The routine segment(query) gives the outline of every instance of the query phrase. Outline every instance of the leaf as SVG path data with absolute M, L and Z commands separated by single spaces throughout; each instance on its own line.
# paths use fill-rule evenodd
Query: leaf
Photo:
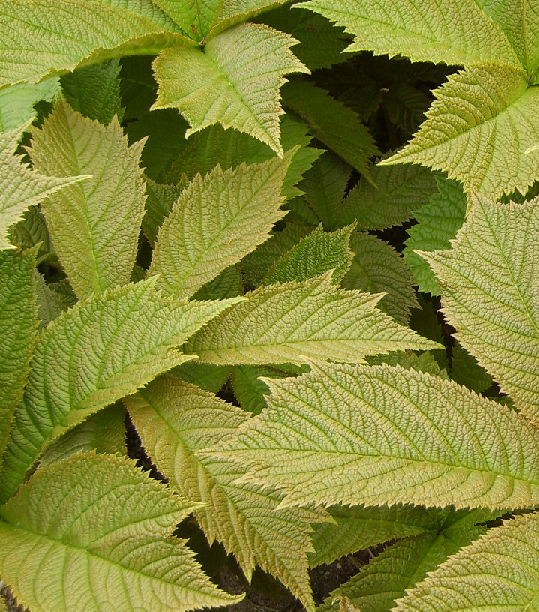
M 478 393 L 482 393 L 488 390 L 493 384 L 493 378 L 478 364 L 476 359 L 471 355 L 455 340 L 455 344 L 452 348 L 451 371 L 451 378 L 460 384 L 464 385 Z
M 383 229 L 402 224 L 412 218 L 416 210 L 428 202 L 430 197 L 436 190 L 435 176 L 429 169 L 407 164 L 395 166 L 376 166 L 371 170 L 372 183 L 362 177 L 359 183 L 349 193 L 340 210 L 340 217 L 344 223 L 351 223 L 356 220 L 359 230 L 372 230 Z
M 242 597 L 224 593 L 210 583 L 184 542 L 167 535 L 197 505 L 173 495 L 168 489 L 152 480 L 129 460 L 117 456 L 82 453 L 39 470 L 0 511 L 0 535 L 2 542 L 0 553 L 0 571 L 20 603 L 38 612 L 66 612 L 70 610 L 93 612 L 148 610 L 155 612 L 183 611 L 204 606 L 223 605 L 239 601 Z
M 283 89 L 284 104 L 309 123 L 313 135 L 358 171 L 363 173 L 367 172 L 369 158 L 377 154 L 378 150 L 368 130 L 355 113 L 340 102 L 332 98 L 326 91 L 307 81 L 295 81 L 287 84 Z
M 456 337 L 462 345 L 499 384 L 502 391 L 509 394 L 519 409 L 536 423 L 539 423 L 539 305 L 537 299 L 537 271 L 539 267 L 537 248 L 539 237 L 539 198 L 522 205 L 512 203 L 507 205 L 497 204 L 483 197 L 474 197 L 468 219 L 453 242 L 452 250 L 421 254 L 430 264 L 441 285 L 443 311 L 447 321 L 457 329 Z
M 42 263 L 44 261 L 53 261 L 57 263 L 49 231 L 44 217 L 38 205 L 32 205 L 23 214 L 23 218 L 9 229 L 8 233 L 11 244 L 21 250 L 26 250 L 37 247 L 37 264 Z
M 53 77 L 36 84 L 20 83 L 16 85 L 4 87 L 0 89 L 0 132 L 7 132 L 24 125 L 33 120 L 36 115 L 35 104 L 41 100 L 46 100 L 51 101 L 56 94 L 59 87 L 59 82 L 57 77 Z
M 183 381 L 190 383 L 205 390 L 215 394 L 225 385 L 230 376 L 232 370 L 232 366 L 218 366 L 201 363 L 197 361 L 188 361 L 172 369 L 169 374 L 175 376 Z
M 180 354 L 174 349 L 210 319 L 238 300 L 234 299 L 220 302 L 191 302 L 187 304 L 160 297 L 155 288 L 155 279 L 115 289 L 79 302 L 52 322 L 40 336 L 36 345 L 24 401 L 16 411 L 9 444 L 5 454 L 5 468 L 0 476 L 2 498 L 6 499 L 19 485 L 27 471 L 51 442 L 93 413 L 135 391 L 161 373 L 194 357 Z
M 430 251 L 450 248 L 450 242 L 456 235 L 464 221 L 467 208 L 467 200 L 460 184 L 437 176 L 438 192 L 431 196 L 429 202 L 420 208 L 415 214 L 417 223 L 408 230 L 409 237 L 406 241 L 403 253 L 404 259 L 417 282 L 420 291 L 434 295 L 439 295 L 440 288 L 432 271 L 425 260 L 415 250 Z
M 145 235 L 153 248 L 156 242 L 159 229 L 172 210 L 175 203 L 186 186 L 186 180 L 176 184 L 163 184 L 157 183 L 148 177 L 145 177 L 146 189 L 146 210 L 142 222 L 142 227 Z
M 280 143 L 279 116 L 283 113 L 279 103 L 279 89 L 285 81 L 283 74 L 308 71 L 292 53 L 289 48 L 297 42 L 290 36 L 261 24 L 245 23 L 231 28 L 210 39 L 203 50 L 177 46 L 164 51 L 154 62 L 154 70 L 159 86 L 158 98 L 153 108 L 178 108 L 192 126 L 187 132 L 187 136 L 215 123 L 247 133 L 267 144 L 280 156 L 284 152 Z
M 447 83 L 435 92 L 436 99 L 427 115 L 427 119 L 410 144 L 381 164 L 403 163 L 417 163 L 447 172 L 448 176 L 462 181 L 467 192 L 480 192 L 493 198 L 517 190 L 524 192 L 536 177 L 539 152 L 532 150 L 539 140 L 539 119 L 535 110 L 539 102 L 539 88 L 529 87 L 526 77 L 521 70 L 497 65 L 480 65 L 451 75 Z
M 234 481 L 244 473 L 244 466 L 228 461 L 199 458 L 196 451 L 219 443 L 234 434 L 237 427 L 249 418 L 245 412 L 193 386 L 169 377 L 164 377 L 125 401 L 146 449 L 160 470 L 181 494 L 194 501 L 205 502 L 205 506 L 194 512 L 210 543 L 216 540 L 222 542 L 228 552 L 234 554 L 241 568 L 250 579 L 255 564 L 280 579 L 309 610 L 314 609 L 307 571 L 306 553 L 311 549 L 308 533 L 310 529 L 309 521 L 323 520 L 323 513 L 306 510 L 277 510 L 282 495 L 255 485 L 238 486 Z
M 14 154 L 18 142 L 27 125 L 0 135 L 0 166 L 2 170 L 0 181 L 0 249 L 14 248 L 7 239 L 9 227 L 22 219 L 22 214 L 27 208 L 40 202 L 47 196 L 72 184 L 90 178 L 85 176 L 74 176 L 67 178 L 59 178 L 43 176 L 29 169 L 27 165 L 22 162 L 20 156 Z
M 186 298 L 190 297 L 203 285 L 217 276 L 222 270 L 236 263 L 268 238 L 273 224 L 285 215 L 280 209 L 283 199 L 280 194 L 289 159 L 282 160 L 275 158 L 262 164 L 240 165 L 237 169 L 222 171 L 219 166 L 203 178 L 198 174 L 181 194 L 171 213 L 160 228 L 149 274 L 160 274 L 159 285 L 170 294 Z
M 260 364 L 305 363 L 308 359 L 360 362 L 365 355 L 409 348 L 421 350 L 439 346 L 420 337 L 410 330 L 397 324 L 375 307 L 381 296 L 339 289 L 333 283 L 332 272 L 320 276 L 300 283 L 294 282 L 263 287 L 247 295 L 248 301 L 235 307 L 199 332 L 186 344 L 185 351 L 197 353 L 203 362 L 219 364 Z
M 398 601 L 395 609 L 400 612 L 411 611 L 437 612 L 482 609 L 533 610 L 539 594 L 537 575 L 539 564 L 539 552 L 537 548 L 539 529 L 538 514 L 532 513 L 505 521 L 503 526 L 492 529 L 485 535 L 450 558 L 433 572 L 404 598 Z
M 449 379 L 446 370 L 441 368 L 434 355 L 434 351 L 426 351 L 420 354 L 409 351 L 406 352 L 400 351 L 384 355 L 369 356 L 365 359 L 369 365 L 379 365 L 386 364 L 394 366 L 398 365 L 406 369 L 413 369 L 431 374 L 445 379 Z
M 48 198 L 42 207 L 60 261 L 77 296 L 81 299 L 93 293 L 100 293 L 112 286 L 129 283 L 135 261 L 145 198 L 142 171 L 139 166 L 142 143 L 130 147 L 116 118 L 107 127 L 86 118 L 71 109 L 67 103 L 60 101 L 39 130 L 33 130 L 33 143 L 30 152 L 35 168 L 42 173 L 65 177 L 80 173 L 93 176 L 83 184 L 72 186 Z
M 92 2 L 85 0 L 10 0 L 2 3 L 0 11 L 0 56 L 0 86 L 24 81 L 37 82 L 47 76 L 64 73 L 85 65 L 129 54 L 155 54 L 167 47 L 174 45 L 190 45 L 195 43 L 177 32 L 167 31 L 174 24 L 154 11 L 150 18 L 125 9 L 106 5 L 114 3 Z
M 37 310 L 35 296 L 35 276 L 36 254 L 35 250 L 24 254 L 5 252 L 0 253 L 0 336 L 3 340 L 0 344 L 0 386 L 2 390 L 0 397 L 0 469 L 2 465 L 2 456 L 5 450 L 9 436 L 11 422 L 16 408 L 21 400 L 30 369 L 29 365 L 37 333 Z
M 350 269 L 344 277 L 342 283 L 343 287 L 350 289 L 356 289 L 373 293 L 384 292 L 387 294 L 380 300 L 379 308 L 394 318 L 397 322 L 407 325 L 410 317 L 410 309 L 419 307 L 413 287 L 414 280 L 406 264 L 392 246 L 376 237 L 363 232 L 352 232 L 350 243 L 354 256 Z
M 453 382 L 410 369 L 386 366 L 311 365 L 312 371 L 294 379 L 267 381 L 273 394 L 268 399 L 270 408 L 248 422 L 223 454 L 232 453 L 235 460 L 252 462 L 253 470 L 248 480 L 282 488 L 286 494 L 281 507 L 314 503 L 318 505 L 351 504 L 371 505 L 409 503 L 430 506 L 480 507 L 489 509 L 526 508 L 536 504 L 539 497 L 539 433 L 526 418 L 509 409 L 475 394 Z

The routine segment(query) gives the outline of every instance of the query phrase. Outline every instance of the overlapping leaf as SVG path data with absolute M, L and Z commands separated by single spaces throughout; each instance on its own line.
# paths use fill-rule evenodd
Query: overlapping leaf
M 254 470 L 247 480 L 282 487 L 286 494 L 282 506 L 311 504 L 330 505 L 338 503 L 371 505 L 409 503 L 431 506 L 480 507 L 495 509 L 531 507 L 539 502 L 539 433 L 526 418 L 507 408 L 477 395 L 451 381 L 417 371 L 387 366 L 370 367 L 326 364 L 313 366 L 312 372 L 295 379 L 268 382 L 272 393 L 268 400 L 271 407 L 245 425 L 227 451 L 237 460 L 252 461 Z
M 277 510 L 282 495 L 273 490 L 250 484 L 239 485 L 234 482 L 245 473 L 245 466 L 232 461 L 197 458 L 196 451 L 219 444 L 235 433 L 236 429 L 249 418 L 247 413 L 194 386 L 170 377 L 162 377 L 136 395 L 125 400 L 128 408 L 146 449 L 159 469 L 182 494 L 191 500 L 205 502 L 206 506 L 194 512 L 211 544 L 216 539 L 223 543 L 227 551 L 234 554 L 249 579 L 256 564 L 280 579 L 311 611 L 314 607 L 308 581 L 306 553 L 312 549 L 308 535 L 310 530 L 309 521 L 323 520 L 324 514 L 312 511 Z
M 39 470 L 23 488 L 0 511 L 0 571 L 20 603 L 38 612 L 67 612 L 73 610 L 92 612 L 151 610 L 155 612 L 185 611 L 200 607 L 225 605 L 239 601 L 242 597 L 226 594 L 210 583 L 184 542 L 169 536 L 176 524 L 197 506 L 177 496 L 136 468 L 131 461 L 116 456 L 82 453 Z
M 23 402 L 16 411 L 9 443 L 5 455 L 5 468 L 0 476 L 1 498 L 7 499 L 20 483 L 28 470 L 51 441 L 84 420 L 87 416 L 133 392 L 159 374 L 194 357 L 180 354 L 174 349 L 209 320 L 236 301 L 185 303 L 162 298 L 155 289 L 155 278 L 109 291 L 102 295 L 78 302 L 72 309 L 61 315 L 50 324 L 38 339 L 31 366 L 31 371 Z
M 141 222 L 144 214 L 145 190 L 139 163 L 143 142 L 130 147 L 117 119 L 106 127 L 75 112 L 65 101 L 60 101 L 39 130 L 34 130 L 31 157 L 35 168 L 42 173 L 60 177 L 84 174 L 93 177 L 78 185 L 73 185 L 49 197 L 42 207 L 61 263 L 79 299 L 94 293 L 100 293 L 112 286 L 129 283 L 135 261 Z
M 305 363 L 306 359 L 342 361 L 360 363 L 365 355 L 383 353 L 393 350 L 437 348 L 437 344 L 422 338 L 409 329 L 399 325 L 375 306 L 382 296 L 338 289 L 332 281 L 332 271 L 300 283 L 294 282 L 263 287 L 247 295 L 248 301 L 235 307 L 208 325 L 193 337 L 185 347 L 186 352 L 196 352 L 206 363 L 227 364 Z
M 53 77 L 36 84 L 20 83 L 16 85 L 4 87 L 0 89 L 0 132 L 6 132 L 17 128 L 34 119 L 36 114 L 35 105 L 39 101 L 44 99 L 50 101 L 58 91 L 59 87 L 59 82 L 57 77 Z
M 496 204 L 482 197 L 475 197 L 467 222 L 458 234 L 451 250 L 431 253 L 422 252 L 439 280 L 443 297 L 443 310 L 447 319 L 457 330 L 457 337 L 460 342 L 494 378 L 525 414 L 539 424 L 539 302 L 537 298 L 539 285 L 539 254 L 537 248 L 539 237 L 539 198 L 522 205 L 511 203 L 507 205 Z

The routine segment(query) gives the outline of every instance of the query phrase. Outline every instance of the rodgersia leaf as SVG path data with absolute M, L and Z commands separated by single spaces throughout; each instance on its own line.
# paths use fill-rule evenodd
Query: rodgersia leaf
M 279 32 L 261 24 L 245 23 L 231 28 L 210 39 L 205 46 L 204 51 L 196 48 L 176 46 L 163 52 L 154 62 L 154 69 L 159 85 L 158 99 L 153 108 L 178 108 L 191 124 L 191 129 L 187 131 L 186 136 L 218 122 L 225 128 L 232 128 L 245 132 L 267 144 L 281 156 L 283 151 L 280 142 L 279 116 L 283 113 L 279 103 L 279 91 L 286 73 L 309 72 L 290 50 L 297 41 L 287 34 Z
M 153 481 L 130 461 L 116 456 L 82 453 L 39 470 L 0 511 L 0 571 L 20 603 L 36 612 L 98 612 L 148 610 L 155 612 L 185 611 L 200 607 L 225 605 L 239 601 L 242 597 L 226 594 L 209 582 L 183 541 L 169 536 L 176 526 L 196 505 L 172 494 L 167 488 Z
M 537 246 L 539 239 L 539 199 L 520 205 L 513 203 L 507 205 L 497 204 L 483 197 L 474 197 L 468 219 L 453 242 L 452 250 L 421 254 L 429 262 L 441 285 L 443 311 L 449 323 L 457 329 L 457 339 L 499 383 L 502 390 L 510 395 L 517 407 L 535 422 L 539 424 L 539 302 L 537 298 L 539 261 Z
M 467 610 L 510 610 L 521 611 L 534 610 L 539 596 L 539 584 L 537 578 L 539 567 L 539 518 L 536 512 L 505 521 L 502 526 L 492 529 L 478 540 L 451 557 L 433 572 L 404 598 L 398 601 L 394 609 L 400 612 L 457 612 Z
M 215 540 L 222 542 L 228 552 L 233 553 L 249 579 L 256 564 L 279 579 L 311 610 L 314 608 L 308 580 L 306 553 L 312 550 L 308 534 L 310 530 L 309 522 L 324 520 L 324 512 L 291 509 L 277 510 L 283 495 L 276 491 L 251 484 L 237 485 L 236 479 L 245 474 L 245 466 L 233 461 L 198 457 L 196 451 L 219 444 L 235 433 L 236 428 L 250 418 L 247 413 L 188 383 L 168 376 L 159 379 L 136 395 L 125 400 L 127 406 L 145 447 L 159 469 L 182 494 L 193 501 L 205 502 L 205 506 L 194 512 L 211 544 Z
M 4 469 L 0 477 L 1 498 L 6 500 L 24 478 L 25 474 L 49 443 L 93 413 L 135 391 L 161 373 L 194 357 L 180 354 L 174 349 L 209 320 L 237 300 L 224 300 L 220 302 L 192 302 L 188 304 L 161 297 L 155 289 L 155 278 L 115 289 L 79 302 L 72 309 L 62 314 L 47 327 L 38 340 L 31 366 L 31 371 L 23 402 L 17 409 L 5 458 Z
M 270 407 L 245 425 L 222 457 L 228 454 L 236 460 L 253 462 L 253 470 L 248 480 L 282 488 L 286 494 L 282 506 L 311 504 L 328 505 L 339 503 L 371 505 L 409 503 L 431 506 L 480 507 L 495 509 L 531 507 L 539 501 L 539 433 L 526 418 L 453 382 L 410 369 L 386 366 L 356 366 L 329 364 L 314 366 L 312 372 L 293 379 L 267 381 L 273 394 L 267 399 Z
M 101 293 L 110 287 L 129 283 L 135 261 L 141 221 L 144 214 L 145 188 L 139 163 L 143 142 L 130 147 L 116 118 L 106 127 L 75 112 L 65 101 L 60 101 L 39 130 L 34 130 L 31 157 L 36 169 L 42 173 L 57 176 L 71 176 L 75 174 L 86 174 L 92 177 L 79 185 L 73 185 L 47 198 L 42 207 L 60 261 L 77 296 L 81 299 L 93 293 Z
M 186 352 L 195 352 L 206 363 L 227 364 L 305 363 L 308 359 L 345 361 L 355 363 L 361 362 L 365 355 L 383 353 L 393 350 L 437 348 L 437 344 L 422 338 L 409 329 L 399 325 L 375 306 L 382 296 L 336 288 L 330 271 L 321 276 L 303 282 L 269 285 L 246 295 L 248 300 L 209 324 L 192 338 L 185 348 Z
M 226 268 L 236 263 L 266 240 L 274 223 L 283 217 L 285 213 L 280 207 L 284 200 L 281 191 L 289 161 L 275 158 L 261 164 L 241 165 L 237 168 L 223 171 L 219 166 L 203 178 L 198 174 L 180 196 L 172 211 L 159 230 L 150 273 L 160 275 L 159 286 L 174 296 L 187 298 Z
M 0 249 L 14 248 L 7 239 L 8 228 L 21 219 L 24 211 L 32 205 L 39 203 L 47 196 L 67 186 L 88 178 L 84 176 L 72 176 L 68 178 L 59 178 L 43 176 L 29 169 L 27 165 L 23 164 L 20 157 L 14 154 L 19 139 L 26 126 L 24 126 L 0 135 L 0 166 L 1 170 L 0 181 Z
M 36 84 L 20 83 L 15 85 L 4 87 L 0 89 L 0 132 L 6 132 L 17 128 L 34 119 L 36 112 L 34 107 L 37 102 L 44 99 L 50 101 L 58 91 L 59 87 L 59 81 L 57 77 L 53 77 Z

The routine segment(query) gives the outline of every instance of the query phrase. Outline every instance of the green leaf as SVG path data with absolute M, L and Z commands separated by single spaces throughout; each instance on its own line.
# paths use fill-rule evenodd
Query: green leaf
M 355 113 L 340 102 L 331 97 L 326 91 L 307 81 L 296 81 L 286 84 L 283 88 L 283 94 L 284 104 L 309 123 L 312 134 L 354 168 L 363 173 L 367 172 L 369 158 L 377 154 L 378 150 L 368 130 Z
M 384 292 L 387 294 L 380 300 L 379 308 L 394 318 L 397 322 L 407 325 L 410 318 L 410 309 L 419 307 L 413 287 L 414 281 L 410 272 L 402 258 L 392 246 L 376 237 L 363 232 L 354 232 L 351 236 L 350 245 L 354 255 L 351 267 L 343 279 L 342 286 L 348 289 L 356 289 L 372 293 Z
M 155 612 L 185 611 L 204 606 L 218 606 L 239 601 L 242 597 L 224 593 L 210 583 L 184 542 L 168 535 L 196 505 L 172 494 L 168 489 L 152 480 L 129 460 L 120 457 L 82 453 L 39 470 L 31 479 L 0 511 L 0 535 L 2 542 L 0 553 L 0 571 L 19 602 L 37 612 L 66 612 L 70 610 L 97 612 L 148 610 Z
M 436 612 L 474 610 L 508 610 L 523 611 L 535 609 L 539 593 L 537 575 L 539 564 L 539 552 L 537 545 L 539 538 L 539 521 L 537 513 L 533 513 L 505 521 L 503 525 L 491 530 L 481 538 L 448 559 L 405 597 L 397 602 L 396 611 Z
M 299 283 L 276 284 L 261 288 L 247 295 L 248 301 L 231 309 L 228 313 L 211 322 L 188 342 L 184 350 L 197 353 L 203 362 L 219 364 L 250 364 L 289 363 L 301 364 L 310 359 L 361 362 L 365 355 L 383 353 L 393 350 L 435 348 L 439 346 L 420 337 L 410 330 L 398 324 L 375 307 L 381 296 L 339 289 L 335 285 L 329 272 L 321 276 Z
M 479 393 L 483 393 L 493 385 L 493 378 L 478 364 L 476 359 L 463 348 L 457 340 L 452 348 L 451 363 L 451 378 L 457 382 Z
M 131 10 L 110 6 L 113 2 L 94 2 L 87 0 L 49 0 L 45 2 L 34 0 L 10 0 L 2 3 L 0 10 L 0 53 L 2 57 L 0 64 L 0 86 L 25 81 L 37 82 L 50 75 L 66 73 L 78 67 L 124 55 L 137 54 L 155 54 L 167 47 L 174 45 L 188 45 L 196 44 L 182 35 L 168 30 L 172 23 L 156 11 L 148 18 Z
M 42 274 L 36 273 L 37 282 L 36 289 L 40 322 L 40 327 L 46 327 L 51 321 L 55 319 L 64 311 L 73 306 L 77 300 L 70 285 L 64 280 L 57 283 L 47 284 Z
M 21 482 L 26 472 L 50 443 L 91 414 L 135 391 L 161 373 L 194 357 L 180 354 L 174 349 L 208 321 L 237 300 L 233 299 L 220 302 L 191 302 L 187 304 L 160 297 L 155 288 L 155 278 L 115 289 L 79 302 L 52 322 L 40 336 L 33 357 L 30 376 L 23 402 L 16 411 L 9 445 L 5 454 L 5 468 L 0 477 L 3 500 L 7 498 Z
M 446 370 L 441 368 L 439 364 L 436 360 L 433 351 L 426 351 L 420 354 L 415 353 L 410 351 L 406 352 L 399 351 L 385 355 L 370 356 L 365 359 L 369 365 L 379 365 L 386 364 L 394 366 L 400 366 L 406 369 L 413 369 L 431 374 L 435 376 L 439 376 L 445 379 L 449 379 Z
M 24 254 L 5 252 L 0 253 L 0 336 L 3 340 L 0 344 L 0 386 L 2 390 L 0 397 L 0 469 L 2 465 L 2 457 L 8 441 L 11 423 L 15 410 L 21 399 L 30 369 L 29 365 L 37 333 L 37 310 L 35 298 L 35 278 L 36 252 L 31 251 Z
M 418 285 L 420 291 L 434 295 L 439 295 L 440 288 L 432 271 L 425 260 L 415 250 L 432 251 L 451 248 L 450 242 L 456 235 L 464 221 L 467 208 L 467 200 L 460 184 L 437 176 L 438 192 L 431 196 L 429 202 L 420 208 L 415 215 L 417 223 L 408 230 L 408 238 L 403 252 L 404 258 Z
M 59 88 L 59 82 L 57 77 L 52 77 L 37 84 L 20 83 L 15 85 L 4 87 L 0 89 L 0 132 L 6 132 L 12 130 L 26 124 L 34 119 L 36 115 L 35 104 L 41 100 L 51 101 L 56 94 Z
M 381 164 L 402 163 L 417 163 L 447 172 L 448 176 L 462 181 L 467 192 L 480 192 L 493 198 L 517 190 L 525 193 L 527 188 L 536 178 L 539 151 L 533 149 L 539 140 L 539 119 L 535 110 L 539 103 L 539 87 L 529 87 L 525 74 L 520 70 L 498 65 L 480 65 L 451 75 L 447 83 L 434 92 L 436 99 L 427 115 L 427 119 L 413 139 L 406 147 Z
M 177 46 L 164 51 L 154 62 L 155 75 L 159 84 L 159 96 L 153 108 L 178 108 L 192 126 L 186 136 L 218 122 L 225 128 L 233 128 L 249 134 L 265 143 L 281 156 L 283 151 L 280 141 L 279 117 L 283 112 L 279 103 L 279 91 L 287 72 L 309 72 L 289 50 L 297 41 L 287 34 L 279 32 L 261 24 L 245 23 L 229 29 L 209 40 L 203 50 Z
M 451 250 L 431 253 L 421 253 L 430 264 L 440 282 L 443 311 L 447 321 L 457 329 L 456 338 L 498 382 L 502 391 L 509 394 L 518 408 L 535 422 L 539 423 L 539 306 L 537 298 L 537 271 L 539 267 L 539 256 L 536 246 L 539 241 L 539 198 L 522 205 L 511 203 L 507 205 L 497 204 L 483 197 L 474 197 L 468 219 L 453 242 Z
M 226 551 L 233 554 L 249 579 L 256 565 L 280 579 L 310 611 L 314 608 L 308 579 L 306 553 L 311 550 L 309 535 L 309 522 L 323 520 L 324 513 L 306 510 L 293 511 L 276 509 L 283 497 L 277 492 L 254 485 L 236 485 L 236 479 L 245 474 L 245 467 L 232 461 L 198 458 L 196 451 L 219 443 L 234 434 L 237 428 L 249 418 L 247 413 L 191 385 L 169 377 L 162 377 L 137 395 L 126 399 L 127 406 L 145 447 L 159 469 L 182 495 L 197 502 L 202 502 L 206 505 L 194 512 L 211 544 L 216 539 L 224 544 Z
M 217 393 L 226 383 L 232 371 L 232 366 L 218 366 L 201 363 L 197 361 L 189 361 L 174 368 L 170 371 L 170 375 L 173 375 L 188 383 L 190 383 L 212 393 Z
M 25 250 L 37 247 L 37 262 L 38 264 L 44 261 L 53 261 L 57 263 L 49 231 L 44 217 L 40 210 L 39 206 L 35 205 L 29 207 L 25 212 L 22 219 L 10 228 L 8 233 L 10 242 L 20 250 Z
M 194 294 L 193 298 L 197 300 L 217 300 L 236 296 L 244 294 L 243 281 L 240 268 L 237 264 L 224 269 L 216 278 L 215 278 L 203 286 Z
M 248 480 L 282 488 L 286 494 L 282 505 L 383 504 L 409 503 L 430 506 L 481 507 L 493 509 L 526 508 L 537 504 L 539 499 L 539 432 L 526 418 L 507 408 L 477 395 L 451 381 L 410 369 L 386 366 L 312 365 L 312 371 L 297 378 L 267 381 L 273 394 L 267 400 L 271 407 L 245 425 L 223 456 L 231 453 L 235 460 L 253 462 L 253 470 Z
M 340 211 L 340 217 L 344 223 L 351 223 L 356 220 L 358 229 L 367 230 L 374 230 L 383 229 L 402 224 L 412 218 L 416 210 L 428 202 L 430 197 L 436 190 L 435 175 L 428 169 L 412 165 L 401 165 L 397 166 L 375 166 L 371 172 L 372 183 L 362 177 L 358 185 L 353 188 L 345 200 Z
M 175 203 L 186 186 L 186 180 L 175 184 L 163 184 L 157 183 L 148 177 L 144 177 L 146 185 L 146 210 L 142 222 L 143 233 L 154 248 L 157 238 L 159 229 L 172 210 Z
M 236 263 L 268 238 L 273 224 L 284 216 L 285 212 L 279 209 L 282 203 L 281 190 L 289 159 L 282 160 L 275 158 L 262 164 L 240 165 L 237 169 L 222 171 L 219 166 L 203 178 L 199 174 L 181 194 L 171 213 L 160 228 L 149 274 L 160 274 L 159 285 L 170 294 L 187 298 L 191 296 L 203 285 L 217 276 L 222 270 Z
M 60 101 L 40 129 L 33 130 L 33 142 L 30 154 L 36 169 L 42 173 L 65 177 L 80 173 L 93 176 L 81 185 L 74 185 L 48 198 L 42 207 L 60 261 L 77 296 L 81 299 L 93 293 L 100 293 L 112 286 L 129 283 L 135 261 L 141 221 L 144 214 L 145 191 L 139 161 L 143 143 L 128 147 L 127 140 L 116 118 L 106 127 L 77 113 L 65 101 Z
M 0 249 L 14 248 L 8 241 L 8 228 L 21 219 L 25 210 L 31 206 L 39 203 L 47 196 L 72 184 L 90 178 L 85 176 L 72 176 L 68 178 L 59 178 L 43 176 L 29 169 L 27 165 L 21 162 L 21 156 L 13 155 L 19 140 L 27 125 L 0 135 L 0 166 L 1 170 L 0 187 Z

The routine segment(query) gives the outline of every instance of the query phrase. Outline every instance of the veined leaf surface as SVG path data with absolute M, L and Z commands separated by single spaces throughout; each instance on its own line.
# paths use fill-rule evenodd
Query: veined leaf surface
M 335 286 L 330 271 L 323 275 L 300 283 L 293 282 L 262 287 L 247 295 L 248 300 L 209 324 L 192 338 L 185 347 L 186 352 L 195 352 L 206 363 L 226 364 L 305 363 L 307 359 L 345 361 L 355 363 L 361 362 L 365 355 L 383 353 L 393 350 L 437 348 L 437 344 L 420 337 L 411 330 L 399 325 L 375 307 L 381 296 L 339 289 Z
M 497 381 L 503 391 L 509 394 L 519 408 L 536 423 L 539 423 L 539 285 L 539 198 L 522 205 L 511 203 L 507 205 L 497 204 L 483 197 L 474 197 L 468 219 L 453 242 L 452 250 L 420 254 L 429 262 L 441 285 L 443 311 L 449 323 L 457 329 L 456 336 L 460 342 Z
M 129 283 L 135 261 L 141 222 L 144 214 L 145 188 L 139 163 L 143 142 L 129 146 L 117 119 L 113 119 L 108 127 L 84 117 L 70 108 L 66 101 L 60 101 L 40 129 L 33 130 L 31 156 L 35 169 L 44 174 L 62 177 L 84 174 L 92 177 L 82 183 L 71 186 L 47 198 L 42 207 L 60 261 L 78 298 L 82 299 L 94 293 L 101 293 L 112 286 Z
M 99 612 L 145 610 L 156 612 L 178 612 L 205 606 L 218 606 L 239 601 L 243 597 L 226 594 L 209 582 L 183 541 L 169 536 L 178 522 L 197 506 L 171 493 L 166 487 L 153 481 L 130 461 L 117 456 L 82 453 L 38 470 L 16 496 L 0 509 L 0 573 L 8 582 L 19 602 L 37 612 Z
M 282 506 L 311 504 L 328 505 L 339 503 L 371 505 L 409 503 L 431 506 L 480 507 L 494 509 L 530 507 L 539 503 L 539 432 L 525 417 L 452 382 L 421 372 L 383 365 L 370 367 L 329 364 L 312 366 L 312 372 L 293 379 L 267 381 L 273 394 L 267 399 L 270 407 L 245 425 L 226 452 L 237 460 L 252 461 L 253 469 L 247 480 L 283 488 L 286 494 Z
M 166 375 L 125 401 L 145 447 L 159 469 L 182 494 L 193 501 L 204 502 L 205 506 L 194 512 L 210 543 L 216 540 L 222 542 L 228 552 L 233 553 L 249 579 L 256 564 L 282 581 L 310 610 L 314 609 L 307 571 L 307 552 L 312 550 L 309 537 L 310 522 L 324 520 L 324 513 L 306 510 L 276 509 L 283 497 L 279 492 L 251 484 L 238 485 L 234 482 L 245 473 L 245 466 L 228 460 L 198 458 L 195 451 L 219 444 L 234 434 L 238 426 L 250 418 L 247 413 L 194 386 Z
M 17 409 L 5 457 L 4 469 L 0 478 L 0 499 L 6 499 L 18 486 L 26 473 L 49 443 L 96 411 L 132 393 L 161 373 L 195 356 L 180 354 L 174 349 L 208 321 L 238 299 L 224 300 L 220 302 L 192 302 L 188 304 L 161 297 L 155 288 L 155 280 L 151 279 L 109 291 L 101 296 L 95 296 L 79 302 L 68 312 L 63 313 L 47 327 L 38 340 L 31 365 L 31 371 L 23 402 Z
M 12 86 L 8 86 L 0 88 L 0 132 L 5 132 L 16 129 L 34 119 L 37 113 L 34 106 L 38 102 L 44 99 L 50 101 L 58 91 L 59 87 L 59 81 L 57 77 L 53 77 L 36 84 L 20 83 Z
M 198 174 L 181 194 L 172 211 L 159 230 L 150 273 L 160 275 L 159 286 L 174 296 L 185 298 L 191 297 L 197 290 L 227 267 L 236 263 L 268 238 L 273 225 L 287 213 L 279 208 L 284 201 L 281 192 L 289 161 L 275 158 L 261 164 L 241 165 L 237 168 L 223 171 L 219 166 L 203 178 Z
M 279 116 L 283 113 L 279 103 L 279 91 L 286 73 L 308 72 L 307 68 L 293 55 L 289 48 L 298 42 L 287 34 L 272 29 L 261 24 L 245 23 L 231 28 L 210 39 L 203 50 L 178 46 L 165 51 L 154 61 L 154 69 L 159 85 L 158 99 L 153 108 L 178 108 L 192 126 L 187 135 L 216 123 L 245 132 L 267 144 L 281 156 L 283 151 L 280 142 Z

